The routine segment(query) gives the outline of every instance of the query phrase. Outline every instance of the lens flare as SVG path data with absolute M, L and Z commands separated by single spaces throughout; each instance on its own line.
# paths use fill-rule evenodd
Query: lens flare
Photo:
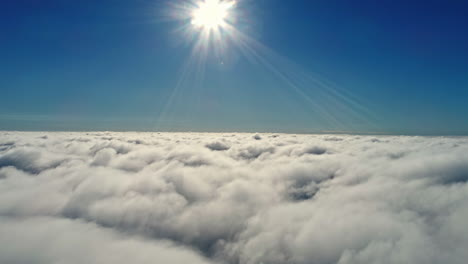
M 205 86 L 206 65 L 214 62 L 224 67 L 224 62 L 234 57 L 246 59 L 255 69 L 268 74 L 279 84 L 277 92 L 283 93 L 292 100 L 300 99 L 304 104 L 304 109 L 310 116 L 310 122 L 316 127 L 322 127 L 324 131 L 358 131 L 360 125 L 364 126 L 373 127 L 374 118 L 371 112 L 352 94 L 317 75 L 303 68 L 252 37 L 249 33 L 251 29 L 249 23 L 251 18 L 246 19 L 248 3 L 255 2 L 248 0 L 174 0 L 171 12 L 173 18 L 180 22 L 179 30 L 191 45 L 191 51 L 180 72 L 180 76 L 160 114 L 156 123 L 159 128 L 168 120 L 192 120 L 193 110 L 201 105 L 201 92 Z M 174 124 L 174 130 L 179 124 Z

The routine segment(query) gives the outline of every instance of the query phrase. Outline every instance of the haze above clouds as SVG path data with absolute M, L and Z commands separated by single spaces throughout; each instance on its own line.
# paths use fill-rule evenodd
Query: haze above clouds
M 464 137 L 411 137 L 327 135 L 155 133 L 38 133 L 0 132 L 0 263 L 227 263 L 231 264 L 388 263 L 465 263 L 468 258 L 468 138 Z

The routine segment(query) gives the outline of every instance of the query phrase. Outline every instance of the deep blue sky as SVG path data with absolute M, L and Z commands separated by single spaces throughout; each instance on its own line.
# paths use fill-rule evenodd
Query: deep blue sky
M 234 26 L 264 46 L 252 46 L 268 64 L 262 64 L 231 43 L 225 50 L 222 57 L 211 55 L 206 59 L 204 76 L 197 79 L 194 73 L 182 78 L 181 72 L 194 44 L 178 30 L 185 22 L 168 20 L 169 3 L 180 0 L 81 0 L 17 0 L 0 2 L 0 130 L 150 130 L 291 132 L 295 133 L 332 131 L 403 134 L 468 134 L 468 10 L 468 1 L 435 1 L 365 0 L 350 1 L 326 0 L 245 0 L 236 7 L 238 19 Z M 341 97 L 330 91 L 329 86 L 337 90 Z M 195 73 L 199 68 L 189 67 Z

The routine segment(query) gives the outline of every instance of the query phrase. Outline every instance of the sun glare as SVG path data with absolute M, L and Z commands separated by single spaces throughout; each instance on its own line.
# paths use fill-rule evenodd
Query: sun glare
M 229 10 L 233 7 L 235 3 L 234 1 L 212 0 L 201 0 L 197 5 L 196 9 L 193 10 L 191 23 L 195 26 L 201 28 L 205 30 L 210 30 L 219 28 L 224 26 L 229 15 Z

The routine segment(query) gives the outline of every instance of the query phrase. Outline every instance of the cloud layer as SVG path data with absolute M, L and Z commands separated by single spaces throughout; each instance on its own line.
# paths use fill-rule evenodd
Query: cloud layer
M 468 138 L 308 135 L 259 134 L 136 133 L 34 133 L 0 132 L 0 259 L 0 263 L 172 263 L 282 264 L 337 263 L 466 263 L 468 242 Z

